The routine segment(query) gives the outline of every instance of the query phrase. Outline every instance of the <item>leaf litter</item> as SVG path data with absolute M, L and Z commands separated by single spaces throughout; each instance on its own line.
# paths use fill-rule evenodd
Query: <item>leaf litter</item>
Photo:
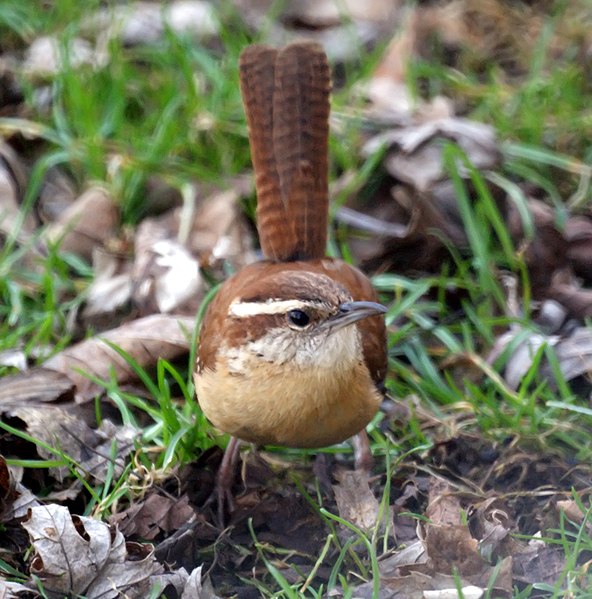
M 270 453 L 247 453 L 235 482 L 236 509 L 226 531 L 217 530 L 208 501 L 221 455 L 213 448 L 184 469 L 150 480 L 129 504 L 116 505 L 108 523 L 82 515 L 85 481 L 121 476 L 134 450 L 137 432 L 116 419 L 98 421 L 89 404 L 108 405 L 104 384 L 135 385 L 139 378 L 124 354 L 149 371 L 161 359 L 173 361 L 188 355 L 198 309 L 209 286 L 204 267 L 221 276 L 255 259 L 251 232 L 237 204 L 250 193 L 240 181 L 230 181 L 230 190 L 179 189 L 153 177 L 146 200 L 153 210 L 133 231 L 126 231 L 110 190 L 94 184 L 81 191 L 63 170 L 49 169 L 42 183 L 39 214 L 22 211 L 30 160 L 14 150 L 9 135 L 0 150 L 0 235 L 10 239 L 21 220 L 15 242 L 23 248 L 29 266 L 53 244 L 91 264 L 95 277 L 72 327 L 76 343 L 57 352 L 38 367 L 29 368 L 25 354 L 2 362 L 21 371 L 3 377 L 0 386 L 1 448 L 8 461 L 41 459 L 56 463 L 35 476 L 0 457 L 0 558 L 27 575 L 17 582 L 0 579 L 2 597 L 37 597 L 32 575 L 41 580 L 49 597 L 76 593 L 91 597 L 145 597 L 156 584 L 178 597 L 258 596 L 255 584 L 267 579 L 270 564 L 291 584 L 306 585 L 310 575 L 330 581 L 334 562 L 346 555 L 367 557 L 357 530 L 385 535 L 377 572 L 380 597 L 445 599 L 451 597 L 512 596 L 513 588 L 561 582 L 566 558 L 558 546 L 541 539 L 558 536 L 561 525 L 589 527 L 584 507 L 590 495 L 590 468 L 551 454 L 541 454 L 512 442 L 492 444 L 458 427 L 463 416 L 446 421 L 411 408 L 396 417 L 405 421 L 414 411 L 434 442 L 431 451 L 409 454 L 389 473 L 366 478 L 333 459 L 327 485 L 312 476 L 313 467 Z M 580 380 L 588 398 L 592 343 L 584 320 L 591 314 L 590 214 L 573 203 L 573 213 L 561 214 L 541 198 L 540 190 L 521 189 L 518 197 L 509 195 L 494 174 L 504 156 L 492 127 L 463 117 L 458 99 L 417 100 L 406 87 L 407 62 L 428 52 L 430 36 L 437 35 L 448 48 L 467 46 L 476 49 L 475 61 L 495 58 L 511 77 L 521 77 L 544 21 L 539 8 L 525 5 L 500 12 L 501 2 L 454 1 L 413 7 L 376 0 L 360 11 L 356 3 L 330 1 L 289 6 L 269 27 L 269 39 L 277 43 L 299 34 L 322 41 L 335 63 L 350 62 L 361 46 L 390 41 L 394 21 L 402 23 L 364 89 L 366 136 L 359 154 L 367 158 L 380 154 L 385 177 L 372 205 L 362 201 L 364 190 L 350 199 L 338 218 L 355 232 L 372 232 L 373 238 L 351 242 L 354 255 L 366 269 L 418 275 L 439 273 L 449 245 L 463 253 L 469 242 L 443 156 L 447 143 L 455 142 L 480 172 L 526 263 L 539 310 L 528 327 L 521 323 L 501 332 L 485 364 L 499 368 L 509 389 L 518 390 L 542 348 L 552 352 L 566 381 Z M 71 40 L 70 67 L 100 68 L 108 62 L 109 41 L 117 37 L 127 46 L 157 44 L 169 28 L 211 41 L 219 29 L 212 5 L 202 2 L 173 2 L 163 11 L 157 4 L 138 2 L 91 15 L 84 23 L 84 38 Z M 40 37 L 8 61 L 38 86 L 64 68 L 56 39 Z M 258 30 L 268 8 L 267 3 L 243 0 L 236 4 L 250 26 Z M 375 597 L 376 579 L 354 585 L 355 597 Z M 542 360 L 537 374 L 553 386 L 556 376 L 552 361 Z M 459 169 L 473 203 L 476 195 L 470 171 Z M 321 499 L 323 508 L 350 525 L 330 523 L 314 501 Z M 506 299 L 518 321 L 523 314 L 511 290 Z M 495 22 L 507 45 L 494 40 L 487 21 Z M 561 26 L 552 39 L 553 53 L 562 53 Z M 41 135 L 41 130 L 21 123 L 21 136 Z M 335 584 L 327 596 L 346 596 L 348 591 Z M 507 35 L 528 21 L 525 36 Z M 398 425 L 386 410 L 385 425 L 397 430 Z M 391 501 L 385 510 L 381 500 L 387 490 Z M 38 237 L 41 220 L 48 225 Z

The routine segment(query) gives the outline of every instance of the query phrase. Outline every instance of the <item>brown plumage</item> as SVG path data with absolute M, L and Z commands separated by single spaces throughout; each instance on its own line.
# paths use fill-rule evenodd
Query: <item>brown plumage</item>
M 330 69 L 322 46 L 312 42 L 302 42 L 287 46 L 279 51 L 264 45 L 249 46 L 241 56 L 239 68 L 242 94 L 246 112 L 258 200 L 257 218 L 261 247 L 266 258 L 277 261 L 320 258 L 325 255 L 328 209 L 327 151 L 329 127 L 329 98 L 331 87 Z

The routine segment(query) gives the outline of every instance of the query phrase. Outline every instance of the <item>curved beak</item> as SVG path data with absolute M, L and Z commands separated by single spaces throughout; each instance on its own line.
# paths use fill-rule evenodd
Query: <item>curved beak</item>
M 382 314 L 387 313 L 387 308 L 381 304 L 376 302 L 364 301 L 354 301 L 341 304 L 338 313 L 332 316 L 326 321 L 326 325 L 333 330 L 342 328 L 365 318 Z

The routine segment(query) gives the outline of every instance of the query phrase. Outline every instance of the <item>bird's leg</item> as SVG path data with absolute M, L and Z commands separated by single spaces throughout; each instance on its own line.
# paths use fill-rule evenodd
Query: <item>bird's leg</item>
M 232 486 L 236 472 L 237 464 L 240 452 L 240 440 L 234 437 L 230 437 L 217 473 L 214 492 L 217 503 L 217 514 L 218 524 L 224 528 L 225 514 L 225 506 L 230 514 L 234 509 L 234 504 L 232 492 Z
M 365 430 L 363 430 L 351 438 L 354 451 L 354 462 L 356 470 L 361 470 L 369 474 L 373 468 L 374 462 L 369 442 L 368 436 Z

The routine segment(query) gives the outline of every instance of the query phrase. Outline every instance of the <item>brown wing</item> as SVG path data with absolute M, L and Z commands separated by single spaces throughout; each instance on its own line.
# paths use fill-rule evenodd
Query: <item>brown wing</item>
M 330 80 L 330 71 L 324 51 L 320 45 L 309 42 L 297 42 L 278 51 L 263 45 L 250 46 L 243 52 L 240 62 L 241 91 L 246 112 L 258 199 L 257 218 L 261 246 L 265 257 L 275 261 L 285 261 L 323 257 L 326 247 L 328 200 L 328 131 Z

